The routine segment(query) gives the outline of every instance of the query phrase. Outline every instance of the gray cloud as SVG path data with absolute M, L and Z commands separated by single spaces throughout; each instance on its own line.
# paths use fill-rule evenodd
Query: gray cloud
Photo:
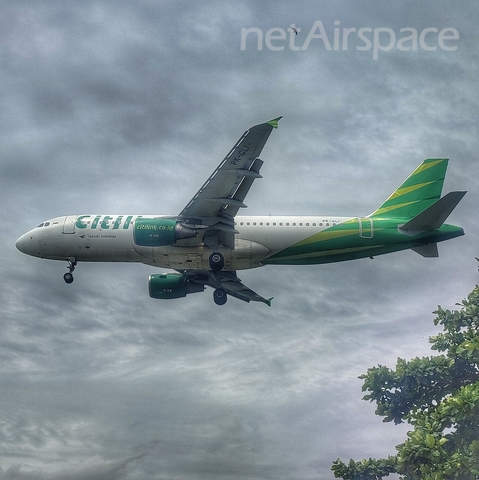
M 438 303 L 452 309 L 477 283 L 476 250 L 477 104 L 477 5 L 465 2 L 459 9 L 444 1 L 385 7 L 380 1 L 357 5 L 342 0 L 331 5 L 302 2 L 211 2 L 180 2 L 6 2 L 0 22 L 1 92 L 0 133 L 1 268 L 0 415 L 1 479 L 198 479 L 202 478 L 281 479 L 332 478 L 329 468 L 333 459 L 387 455 L 404 439 L 405 428 L 381 423 L 372 405 L 362 401 L 360 374 L 378 363 L 393 366 L 398 356 L 407 358 L 430 353 L 427 337 L 437 331 L 430 320 Z M 231 299 L 223 309 L 215 308 L 210 292 L 167 303 L 148 298 L 146 277 L 156 269 L 144 265 L 82 264 L 77 269 L 74 285 L 64 285 L 65 264 L 25 257 L 13 247 L 17 237 L 47 218 L 73 213 L 176 213 L 181 210 L 247 127 L 281 115 L 285 116 L 263 150 L 263 177 L 247 196 L 248 214 L 370 214 L 425 157 L 446 156 L 451 158 L 444 190 L 469 190 L 450 220 L 465 227 L 466 236 L 440 245 L 440 258 L 427 260 L 410 251 L 341 264 L 304 267 L 269 267 L 239 273 L 245 283 L 265 296 L 275 296 L 272 309 Z M 456 28 L 460 34 L 457 52 L 382 52 L 377 61 L 369 51 L 324 51 L 318 42 L 303 52 L 240 49 L 241 27 L 302 27 L 301 42 L 316 20 L 322 20 L 331 36 L 337 20 L 341 27 Z

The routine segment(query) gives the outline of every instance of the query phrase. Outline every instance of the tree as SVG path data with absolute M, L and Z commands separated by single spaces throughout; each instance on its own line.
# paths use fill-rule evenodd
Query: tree
M 415 358 L 409 361 L 398 358 L 395 371 L 381 365 L 371 368 L 359 378 L 364 380 L 363 391 L 368 392 L 362 399 L 377 403 L 376 414 L 383 417 L 383 421 L 398 423 L 407 422 L 413 426 L 404 443 L 396 446 L 397 454 L 386 459 L 343 462 L 339 459 L 334 462 L 332 468 L 335 477 L 345 480 L 380 480 L 391 473 L 399 473 L 402 480 L 479 480 L 479 286 L 476 286 L 464 301 L 458 305 L 458 310 L 450 310 L 439 307 L 435 312 L 434 324 L 442 326 L 443 332 L 429 338 L 432 349 L 442 354 L 429 357 Z

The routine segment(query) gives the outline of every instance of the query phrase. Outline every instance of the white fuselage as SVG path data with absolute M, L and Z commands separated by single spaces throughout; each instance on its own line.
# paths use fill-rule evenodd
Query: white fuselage
M 81 262 L 139 262 L 160 267 L 178 270 L 208 270 L 208 260 L 212 249 L 202 245 L 194 245 L 190 239 L 180 240 L 173 245 L 148 247 L 135 245 L 133 229 L 136 218 L 157 218 L 163 216 L 143 215 L 75 215 L 54 218 L 41 224 L 18 239 L 16 248 L 25 253 L 42 258 L 58 260 L 76 259 Z M 235 237 L 235 246 L 234 250 L 218 246 L 215 250 L 221 251 L 225 257 L 225 270 L 240 270 L 261 266 L 262 260 L 314 234 L 322 231 L 333 225 L 346 221 L 353 217 L 285 216 L 238 216 L 235 220 L 235 228 L 238 232 Z

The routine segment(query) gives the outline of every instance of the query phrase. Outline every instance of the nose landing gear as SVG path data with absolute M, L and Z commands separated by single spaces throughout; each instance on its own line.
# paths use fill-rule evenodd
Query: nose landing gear
M 68 284 L 70 284 L 74 281 L 73 272 L 77 264 L 77 260 L 73 257 L 68 259 L 68 266 L 69 272 L 65 273 L 63 277 L 64 281 Z

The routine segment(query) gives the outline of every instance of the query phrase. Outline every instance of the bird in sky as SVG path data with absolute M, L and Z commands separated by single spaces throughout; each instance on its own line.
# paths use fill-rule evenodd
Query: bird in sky
M 297 36 L 298 34 L 298 29 L 296 28 L 292 25 L 291 24 L 290 28 Z

